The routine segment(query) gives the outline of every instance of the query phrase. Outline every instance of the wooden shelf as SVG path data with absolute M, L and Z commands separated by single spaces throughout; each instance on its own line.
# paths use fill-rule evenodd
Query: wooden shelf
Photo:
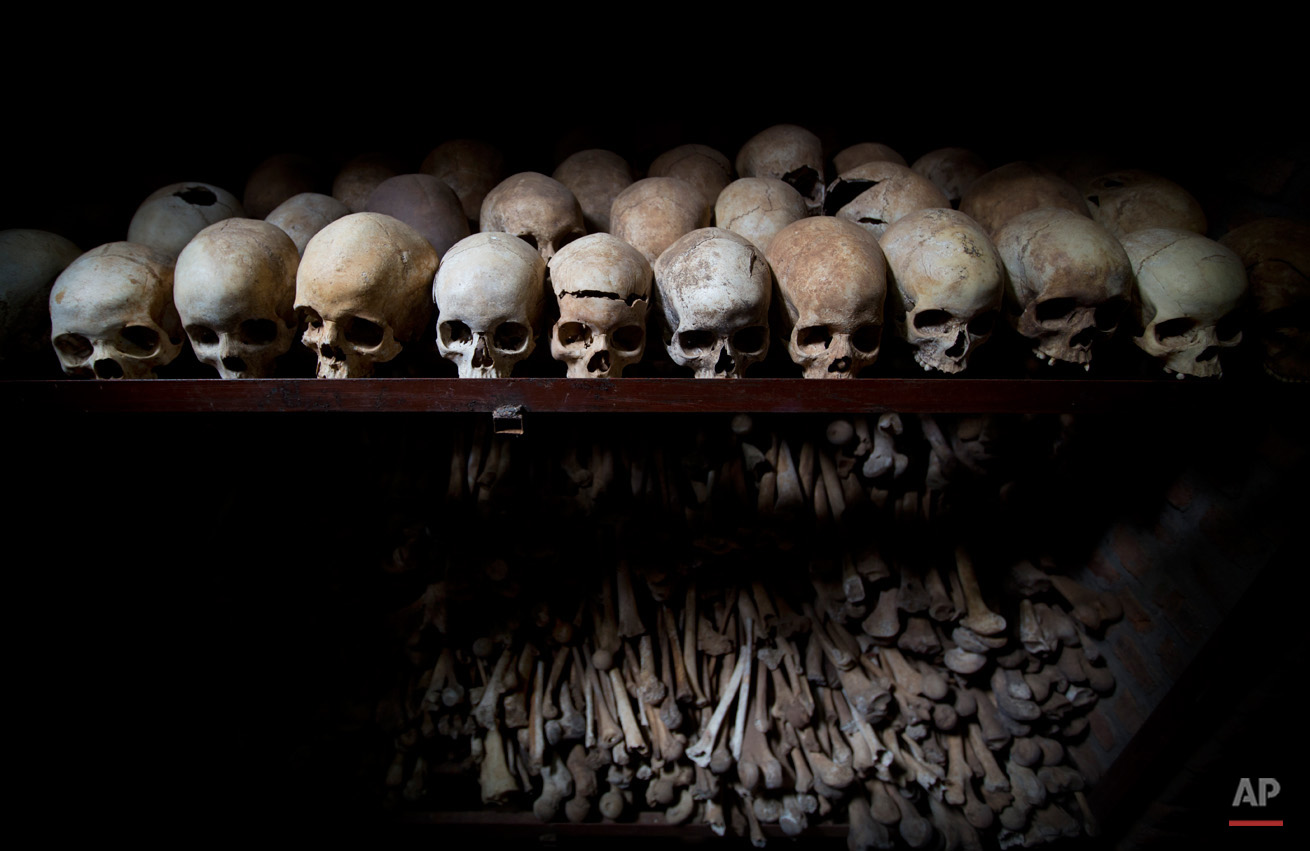
M 0 381 L 0 403 L 12 411 L 63 413 L 151 412 L 190 413 L 227 412 L 490 413 L 503 406 L 522 406 L 524 414 L 551 413 L 914 413 L 1095 413 L 1154 414 L 1184 411 L 1202 412 L 1269 411 L 1303 405 L 1308 393 L 1297 385 L 1225 383 L 1207 381 L 1062 379 L 881 379 L 826 381 L 781 378 L 710 381 L 680 378 L 589 380 L 549 378 L 469 379 L 258 379 L 235 381 L 212 379 L 170 379 L 123 381 Z

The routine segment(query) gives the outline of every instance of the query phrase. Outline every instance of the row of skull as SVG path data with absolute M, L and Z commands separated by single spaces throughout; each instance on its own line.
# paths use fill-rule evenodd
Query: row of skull
M 1152 229 L 1117 240 L 1090 219 L 1048 207 L 1009 221 L 994 241 L 967 215 L 946 207 L 915 211 L 888 227 L 881 241 L 859 226 L 838 217 L 803 217 L 782 228 L 763 251 L 748 238 L 719 227 L 698 228 L 675 239 L 651 264 L 642 252 L 612 234 L 596 233 L 570 242 L 549 255 L 510 233 L 482 232 L 457 241 L 441 259 L 424 237 L 400 220 L 377 213 L 348 214 L 325 227 L 308 242 L 303 258 L 283 230 L 259 220 L 227 218 L 202 230 L 171 264 L 167 256 L 136 243 L 111 243 L 70 263 L 51 291 L 52 341 L 66 372 L 108 377 L 147 377 L 178 354 L 185 332 L 199 359 L 226 377 L 270 375 L 275 359 L 290 348 L 302 323 L 302 342 L 316 352 L 319 377 L 365 377 L 424 333 L 436 301 L 436 345 L 464 377 L 506 377 L 535 347 L 549 289 L 553 290 L 560 316 L 549 334 L 552 355 L 575 377 L 617 377 L 644 352 L 647 308 L 654 299 L 664 320 L 664 342 L 671 359 L 702 377 L 740 377 L 769 350 L 771 300 L 790 356 L 808 378 L 852 377 L 878 358 L 885 310 L 924 368 L 959 373 L 975 348 L 987 339 L 1009 291 L 1014 325 L 1042 357 L 1088 364 L 1095 339 L 1112 331 L 1135 302 L 1142 308 L 1140 346 L 1179 373 L 1218 375 L 1217 347 L 1236 343 L 1241 334 L 1224 325 L 1246 289 L 1245 270 L 1235 252 L 1188 230 Z

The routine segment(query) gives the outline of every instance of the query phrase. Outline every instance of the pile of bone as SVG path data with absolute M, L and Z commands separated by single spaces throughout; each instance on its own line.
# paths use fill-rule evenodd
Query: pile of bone
M 366 377 L 407 350 L 435 348 L 465 377 L 508 377 L 544 337 L 568 377 L 617 377 L 645 356 L 648 307 L 673 363 L 700 377 L 741 377 L 764 359 L 774 337 L 805 377 L 850 378 L 876 363 L 889 325 L 922 369 L 959 374 L 1002 317 L 1041 361 L 1091 366 L 1094 351 L 1120 326 L 1134 326 L 1134 343 L 1174 375 L 1219 376 L 1219 352 L 1242 338 L 1237 310 L 1251 288 L 1268 370 L 1285 379 L 1305 378 L 1300 316 L 1307 301 L 1306 228 L 1290 219 L 1260 220 L 1212 241 L 1200 206 L 1184 187 L 1140 169 L 1066 177 L 1026 161 L 989 169 L 970 151 L 943 147 L 910 164 L 884 145 L 859 144 L 836 153 L 828 169 L 819 138 L 804 128 L 779 124 L 743 142 L 734 160 L 705 145 L 681 145 L 652 160 L 644 177 L 614 151 L 586 150 L 566 158 L 552 173 L 504 173 L 503 156 L 485 144 L 459 140 L 440 145 L 413 174 L 368 157 L 349 162 L 337 175 L 331 195 L 305 191 L 308 167 L 295 158 L 273 157 L 251 175 L 243 203 L 220 187 L 190 182 L 163 187 L 144 201 L 120 241 L 77 256 L 66 241 L 9 240 L 30 270 L 4 284 L 10 304 L 48 303 L 53 347 L 66 374 L 101 377 L 151 377 L 190 345 L 197 359 L 227 378 L 269 376 L 289 350 L 312 350 L 320 377 Z M 36 331 L 5 333 L 15 339 L 41 338 L 46 317 L 36 311 Z
M 999 575 L 1018 603 L 1013 613 L 990 608 L 965 548 L 955 547 L 955 568 L 866 578 L 857 589 L 812 574 L 804 589 L 769 587 L 760 578 L 711 584 L 688 577 L 678 592 L 661 583 L 646 585 L 622 559 L 585 580 L 581 606 L 561 614 L 503 604 L 477 626 L 459 623 L 463 580 L 454 573 L 431 585 L 413 607 L 422 619 L 409 645 L 412 668 L 381 716 L 389 719 L 396 749 L 386 784 L 397 800 L 427 809 L 449 798 L 440 784 L 476 772 L 483 805 L 531 808 L 541 821 L 635 820 L 641 812 L 658 813 L 670 824 L 699 823 L 765 844 L 766 830 L 796 837 L 814 823 L 846 825 L 851 848 L 893 848 L 896 836 L 912 847 L 1028 846 L 1096 830 L 1083 793 L 1084 779 L 1064 745 L 1085 733 L 1088 710 L 1115 685 L 1091 637 L 1121 614 L 1113 600 L 1023 562 Z

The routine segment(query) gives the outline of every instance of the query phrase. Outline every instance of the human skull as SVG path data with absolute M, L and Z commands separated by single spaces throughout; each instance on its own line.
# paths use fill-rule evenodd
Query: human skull
M 373 152 L 356 156 L 341 167 L 333 179 L 331 195 L 345 205 L 352 213 L 365 212 L 368 198 L 375 188 L 388 179 L 402 173 L 402 168 L 394 156 L 380 152 Z
M 911 165 L 912 170 L 930 180 L 946 195 L 953 208 L 958 208 L 962 197 L 976 179 L 988 171 L 984 160 L 977 154 L 969 149 L 958 147 L 945 147 L 926 153 Z
M 885 259 L 876 239 L 869 232 L 855 224 L 832 217 L 808 217 L 793 222 L 779 232 L 772 241 L 766 255 L 776 277 L 782 310 L 777 311 L 785 325 L 777 330 L 786 335 L 788 353 L 807 378 L 852 378 L 879 356 L 887 287 Z
M 404 174 L 389 178 L 378 185 L 369 196 L 365 204 L 366 211 L 388 215 L 403 221 L 426 238 L 440 258 L 453 244 L 469 235 L 468 221 L 454 191 L 439 179 L 427 174 Z
M 308 156 L 292 153 L 282 153 L 268 157 L 252 170 L 245 185 L 242 198 L 242 205 L 246 216 L 264 220 L 282 203 L 298 194 L 314 191 L 320 182 L 319 168 Z
M 1310 225 L 1287 218 L 1263 218 L 1230 230 L 1220 241 L 1239 255 L 1246 269 L 1255 315 L 1253 329 L 1263 350 L 1264 370 L 1280 381 L 1310 383 Z
M 1216 377 L 1222 375 L 1218 349 L 1237 345 L 1242 338 L 1236 311 L 1247 291 L 1247 276 L 1241 260 L 1233 250 L 1191 231 L 1167 228 L 1156 228 L 1132 232 L 1121 240 L 1137 282 L 1141 335 L 1133 338 L 1138 347 L 1164 362 L 1164 368 L 1181 376 Z
M 582 210 L 584 222 L 589 233 L 609 233 L 611 210 L 615 197 L 633 182 L 632 168 L 623 157 L 611 151 L 600 149 L 588 149 L 574 153 L 559 164 L 551 176 L 570 190 L 577 199 Z
M 835 211 L 836 216 L 852 222 L 868 230 L 876 239 L 880 239 L 889 225 L 913 211 L 928 208 L 950 208 L 950 201 L 930 180 L 916 173 L 907 166 L 888 161 L 871 161 L 842 174 L 828 188 L 828 202 Z
M 62 271 L 82 253 L 75 244 L 63 236 L 42 229 L 0 229 L 0 377 L 39 378 L 52 367 L 49 315 L 49 298 L 51 286 Z
M 173 258 L 177 256 L 194 235 L 212 223 L 231 217 L 242 217 L 246 215 L 239 201 L 232 193 L 211 184 L 194 182 L 170 184 L 151 193 L 138 207 L 129 224 L 127 235 L 127 242 L 147 245 Z
M 547 264 L 555 252 L 573 240 L 586 234 L 581 206 L 571 191 L 556 179 L 534 172 L 523 172 L 506 178 L 485 196 L 481 210 L 479 227 L 481 232 L 504 232 L 518 237 L 539 251 Z
M 983 228 L 966 215 L 951 209 L 926 209 L 912 212 L 889 227 L 880 242 L 889 267 L 889 308 L 899 335 L 913 347 L 916 361 L 925 369 L 957 374 L 967 368 L 970 353 L 989 338 L 1000 310 L 1004 287 L 1004 264 Z
M 720 194 L 715 203 L 715 218 L 716 226 L 735 232 L 751 240 L 762 252 L 766 252 L 770 241 L 784 227 L 808 215 L 805 200 L 792 186 L 775 178 L 741 178 L 728 185 Z
M 1083 193 L 1091 217 L 1118 238 L 1138 230 L 1161 227 L 1177 228 L 1204 234 L 1207 228 L 1207 219 L 1199 202 L 1180 185 L 1162 176 L 1141 170 L 1120 170 L 1101 174 L 1085 183 Z
M 652 270 L 645 257 L 634 247 L 609 234 L 600 233 L 581 238 L 560 250 L 550 262 L 550 280 L 561 313 L 551 332 L 551 352 L 555 359 L 566 363 L 568 378 L 597 378 L 620 377 L 627 366 L 640 361 L 645 349 L 645 327 L 652 286 Z
M 768 314 L 771 292 L 771 273 L 764 255 L 747 239 L 724 229 L 709 227 L 688 232 L 668 247 L 653 266 L 664 324 L 665 345 L 672 359 L 679 365 L 691 368 L 697 378 L 741 378 L 750 366 L 766 357 L 769 343 Z
M 207 227 L 195 236 L 179 256 L 174 272 L 174 300 L 184 329 L 199 360 L 217 370 L 224 379 L 272 377 L 276 359 L 287 352 L 294 341 L 297 324 L 294 306 L 299 253 L 290 237 L 274 224 L 251 219 L 231 218 Z
M 182 328 L 173 301 L 173 258 L 149 246 L 118 241 L 94 248 L 73 261 L 54 282 L 50 296 L 52 343 L 64 372 L 73 377 L 118 378 L 154 378 L 156 369 L 173 361 L 182 349 Z
M 504 156 L 498 149 L 484 142 L 468 139 L 453 139 L 440 144 L 427 155 L 420 167 L 421 172 L 437 177 L 453 189 L 459 199 L 467 217 L 473 225 L 477 226 L 483 201 L 487 193 L 504 179 Z
M 303 256 L 305 248 L 311 238 L 328 224 L 349 214 L 350 210 L 340 201 L 328 195 L 306 192 L 294 196 L 281 204 L 266 217 L 266 221 L 279 227 L 291 237 L 299 252 Z
M 638 249 L 651 264 L 677 239 L 692 231 L 709 225 L 711 209 L 699 191 L 681 179 L 669 177 L 649 177 L 635 182 L 624 190 L 615 198 L 611 214 L 612 234 Z
M 823 209 L 826 186 L 822 141 L 812 132 L 797 125 L 783 124 L 769 127 L 753 136 L 739 149 L 735 164 L 738 177 L 774 177 L 791 184 L 805 198 L 811 214 L 817 214 Z
M 382 214 L 365 212 L 346 215 L 323 228 L 308 242 L 296 276 L 295 310 L 307 325 L 301 341 L 318 355 L 316 374 L 321 378 L 367 377 L 373 374 L 375 365 L 392 360 L 425 329 L 431 311 L 430 286 L 438 265 L 436 253 L 427 240 L 403 222 Z
M 473 234 L 452 247 L 443 260 L 433 285 L 433 296 L 438 307 L 437 344 L 443 357 L 456 363 L 460 378 L 509 377 L 515 365 L 533 353 L 544 301 L 546 264 L 538 251 L 522 239 L 499 231 Z
M 1034 354 L 1054 365 L 1057 360 L 1082 364 L 1089 370 L 1095 341 L 1112 333 L 1131 304 L 1131 268 L 1123 247 L 1108 231 L 1084 215 L 1061 208 L 1041 208 L 1017 215 L 995 234 L 994 243 L 1007 272 L 1006 296 L 1013 326 L 1032 343 Z
M 887 161 L 902 165 L 907 165 L 903 156 L 891 147 L 881 143 L 867 142 L 850 145 L 833 156 L 833 164 L 837 173 L 842 174 L 868 162 L 881 161 Z
M 1023 213 L 1045 207 L 1061 208 L 1089 218 L 1085 202 L 1075 186 L 1049 169 L 1033 163 L 1018 161 L 1003 165 L 976 178 L 960 198 L 958 209 L 977 221 L 995 242 L 998 231 L 1012 218 Z
M 673 177 L 686 181 L 700 192 L 707 208 L 712 207 L 719 194 L 732 180 L 732 163 L 719 151 L 703 144 L 687 144 L 673 148 L 656 157 L 651 163 L 647 173 L 648 177 Z

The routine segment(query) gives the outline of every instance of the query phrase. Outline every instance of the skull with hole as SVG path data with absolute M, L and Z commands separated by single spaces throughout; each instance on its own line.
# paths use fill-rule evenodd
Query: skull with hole
M 635 248 L 612 235 L 599 233 L 575 241 L 559 251 L 549 264 L 551 284 L 558 303 L 560 316 L 551 333 L 551 356 L 567 365 L 567 376 L 573 378 L 598 378 L 621 377 L 624 368 L 641 360 L 645 347 L 645 324 L 652 286 L 652 270 L 645 257 Z
M 840 175 L 828 189 L 827 199 L 836 216 L 852 222 L 870 231 L 879 240 L 890 225 L 913 211 L 928 208 L 950 208 L 950 201 L 931 181 L 906 166 L 888 161 L 870 161 Z
M 842 219 L 830 217 L 808 217 L 796 221 L 781 230 L 772 241 L 766 255 L 775 275 L 781 303 L 777 313 L 784 324 L 778 331 L 787 337 L 787 350 L 806 378 L 851 378 L 876 361 L 880 351 L 886 292 L 886 262 L 877 241 L 868 231 Z
M 672 243 L 654 264 L 657 293 L 664 322 L 664 342 L 673 362 L 692 369 L 696 378 L 742 378 L 750 366 L 766 357 L 769 343 L 768 315 L 771 293 L 772 275 L 764 255 L 748 239 L 723 229 L 711 227 L 694 230 Z
M 173 361 L 182 349 L 182 329 L 173 300 L 173 258 L 149 246 L 118 241 L 94 248 L 70 263 L 53 284 L 50 296 L 51 340 L 64 372 L 73 377 L 116 378 L 154 378 L 156 369 Z
M 1264 370 L 1279 381 L 1303 383 L 1310 382 L 1310 225 L 1290 219 L 1271 217 L 1256 220 L 1231 230 L 1219 241 L 1239 255 L 1246 269 L 1255 315 L 1251 327 L 1262 349 Z
M 431 313 L 430 286 L 439 262 L 435 251 L 424 237 L 397 219 L 382 214 L 365 212 L 346 215 L 323 228 L 307 243 L 296 277 L 295 309 L 306 327 L 301 341 L 318 355 L 316 374 L 321 378 L 371 377 L 377 364 L 389 362 L 402 352 L 404 345 L 417 339 L 426 326 Z
M 789 183 L 804 197 L 811 214 L 818 214 L 823 210 L 826 187 L 822 142 L 816 134 L 798 125 L 783 124 L 769 127 L 753 136 L 739 149 L 735 164 L 739 177 L 773 177 Z
M 717 226 L 732 231 L 748 238 L 762 251 L 766 252 L 770 241 L 784 227 L 808 215 L 804 198 L 789 184 L 774 178 L 740 178 L 723 189 L 715 203 L 715 221 Z
M 288 351 L 294 341 L 297 323 L 294 306 L 299 253 L 290 237 L 273 223 L 249 219 L 231 218 L 205 228 L 182 251 L 174 271 L 174 301 L 186 333 L 199 360 L 217 370 L 224 379 L 272 377 L 276 359 Z
M 586 229 L 580 204 L 571 191 L 558 180 L 536 172 L 522 172 L 509 177 L 496 186 L 485 196 L 480 213 L 480 232 L 506 232 L 518 237 L 539 251 L 547 264 L 555 252 L 573 240 L 585 235 Z
M 493 378 L 510 376 L 515 365 L 533 353 L 545 296 L 545 262 L 536 248 L 521 239 L 503 232 L 476 233 L 455 244 L 445 256 L 434 282 L 433 295 L 438 307 L 437 342 L 442 356 L 456 364 L 460 378 Z
M 1090 370 L 1094 342 L 1113 333 L 1132 304 L 1131 268 L 1123 247 L 1109 232 L 1086 216 L 1061 208 L 1038 208 L 1013 217 L 995 235 L 994 244 L 1006 269 L 1006 300 L 1012 326 L 1033 345 L 1034 354 L 1053 365 L 1057 361 L 1077 363 Z
M 880 242 L 889 267 L 889 306 L 898 334 L 913 347 L 915 359 L 924 369 L 955 373 L 965 370 L 971 353 L 989 338 L 1000 310 L 1004 288 L 1004 267 L 994 245 L 980 226 L 965 214 L 949 209 L 926 209 L 910 213 L 889 227 Z
M 1237 345 L 1242 338 L 1237 310 L 1247 291 L 1247 276 L 1241 260 L 1233 250 L 1194 232 L 1169 228 L 1138 230 L 1123 238 L 1122 243 L 1136 278 L 1141 332 L 1133 341 L 1145 352 L 1164 361 L 1163 367 L 1179 376 L 1219 377 L 1223 372 L 1218 357 L 1220 349 Z
M 128 226 L 127 242 L 147 245 L 175 258 L 195 234 L 212 223 L 231 217 L 242 217 L 246 215 L 239 201 L 232 193 L 211 184 L 195 182 L 170 184 L 153 192 L 139 205 Z
M 616 196 L 611 211 L 612 234 L 638 249 L 651 264 L 678 238 L 696 229 L 709 226 L 711 209 L 700 192 L 682 179 L 670 177 L 648 177 L 633 183 Z

